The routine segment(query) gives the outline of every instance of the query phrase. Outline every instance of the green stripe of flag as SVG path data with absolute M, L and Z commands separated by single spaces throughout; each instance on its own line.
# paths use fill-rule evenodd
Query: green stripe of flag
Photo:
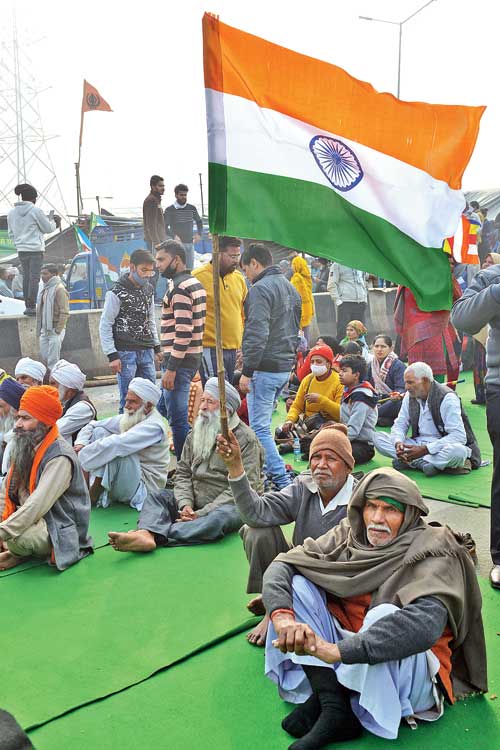
M 448 257 L 441 249 L 423 247 L 387 221 L 354 206 L 332 189 L 311 182 L 244 170 L 210 162 L 209 167 L 209 220 L 211 232 L 272 241 L 353 267 L 408 287 L 413 291 L 420 309 L 424 311 L 450 309 L 452 300 L 450 271 Z

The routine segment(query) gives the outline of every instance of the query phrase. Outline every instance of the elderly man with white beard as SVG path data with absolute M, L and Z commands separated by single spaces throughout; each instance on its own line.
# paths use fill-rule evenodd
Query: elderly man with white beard
M 14 568 L 30 557 L 44 559 L 62 571 L 92 552 L 92 541 L 88 534 L 90 511 L 90 499 L 83 475 L 74 452 L 65 440 L 60 438 L 56 422 L 63 410 L 56 390 L 49 385 L 27 388 L 21 398 L 14 433 L 11 443 L 11 463 L 0 492 L 0 570 Z
M 7 377 L 0 382 L 0 460 L 1 464 L 0 473 L 3 477 L 6 474 L 10 463 L 10 444 L 14 434 L 14 430 L 21 399 L 25 391 L 25 387 L 18 383 L 13 378 Z
M 227 468 L 216 451 L 216 438 L 220 430 L 220 409 L 218 379 L 213 377 L 206 382 L 200 405 L 200 410 L 192 431 L 188 435 L 176 471 L 174 489 L 148 494 L 139 518 L 137 530 L 126 533 L 109 532 L 109 543 L 118 551 L 151 552 L 158 546 L 192 545 L 215 541 L 239 529 L 242 522 L 229 488 Z M 263 487 L 263 474 L 264 452 L 254 432 L 240 420 L 236 413 L 241 403 L 237 390 L 226 382 L 226 402 L 230 428 L 238 445 L 249 483 L 258 493 Z
M 167 429 L 167 424 L 155 407 L 161 397 L 161 390 L 149 380 L 137 377 L 130 382 L 126 396 L 124 413 L 101 421 L 92 421 L 80 431 L 75 441 L 74 449 L 78 454 L 82 468 L 90 474 L 90 494 L 92 502 L 107 508 L 112 502 L 126 503 L 140 511 L 147 494 L 165 487 L 170 459 Z
M 86 376 L 76 365 L 60 358 L 52 368 L 50 376 L 50 384 L 57 387 L 63 408 L 63 414 L 57 423 L 60 434 L 71 443 L 74 443 L 79 432 L 84 427 L 92 420 L 97 420 L 97 412 L 95 407 L 83 390 Z

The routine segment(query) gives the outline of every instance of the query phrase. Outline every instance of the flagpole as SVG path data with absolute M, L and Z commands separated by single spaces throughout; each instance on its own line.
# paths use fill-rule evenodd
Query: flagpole
M 215 335 L 216 343 L 216 356 L 220 406 L 221 431 L 224 438 L 228 440 L 228 420 L 226 404 L 225 379 L 222 340 L 220 293 L 220 261 L 219 236 L 215 233 L 212 238 L 213 249 L 212 256 L 213 280 L 214 302 Z
M 80 172 L 81 153 L 83 132 L 84 117 L 83 104 L 83 99 L 82 101 L 81 119 L 79 139 L 78 160 L 75 166 L 76 183 L 77 197 L 77 214 L 78 220 L 80 217 L 80 212 L 83 211 L 83 204 L 81 195 Z M 84 83 L 84 90 L 85 88 L 85 81 Z

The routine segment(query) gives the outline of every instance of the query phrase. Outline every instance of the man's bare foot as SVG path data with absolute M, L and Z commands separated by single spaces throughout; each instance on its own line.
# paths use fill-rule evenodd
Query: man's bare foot
M 89 488 L 89 492 L 92 505 L 96 505 L 100 497 L 102 490 L 102 477 L 96 477 L 91 487 Z
M 14 556 L 11 552 L 5 551 L 0 554 L 0 570 L 7 570 L 13 568 L 22 563 L 26 560 L 26 558 Z
M 111 531 L 107 533 L 110 545 L 117 551 L 140 552 L 150 552 L 156 549 L 156 542 L 152 533 L 144 529 L 138 529 L 129 531 L 125 533 L 115 532 Z
M 265 615 L 266 611 L 263 602 L 262 595 L 258 595 L 258 596 L 252 599 L 247 605 L 247 609 L 253 614 L 258 616 Z
M 266 614 L 262 621 L 245 637 L 250 644 L 262 647 L 265 645 L 266 641 L 267 632 L 270 620 L 269 616 Z

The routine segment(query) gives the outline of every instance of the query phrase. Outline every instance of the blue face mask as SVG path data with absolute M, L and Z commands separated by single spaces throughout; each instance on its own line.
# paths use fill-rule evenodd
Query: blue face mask
M 131 271 L 130 274 L 130 278 L 141 287 L 145 286 L 149 281 L 149 277 L 142 277 L 138 275 L 137 271 Z

